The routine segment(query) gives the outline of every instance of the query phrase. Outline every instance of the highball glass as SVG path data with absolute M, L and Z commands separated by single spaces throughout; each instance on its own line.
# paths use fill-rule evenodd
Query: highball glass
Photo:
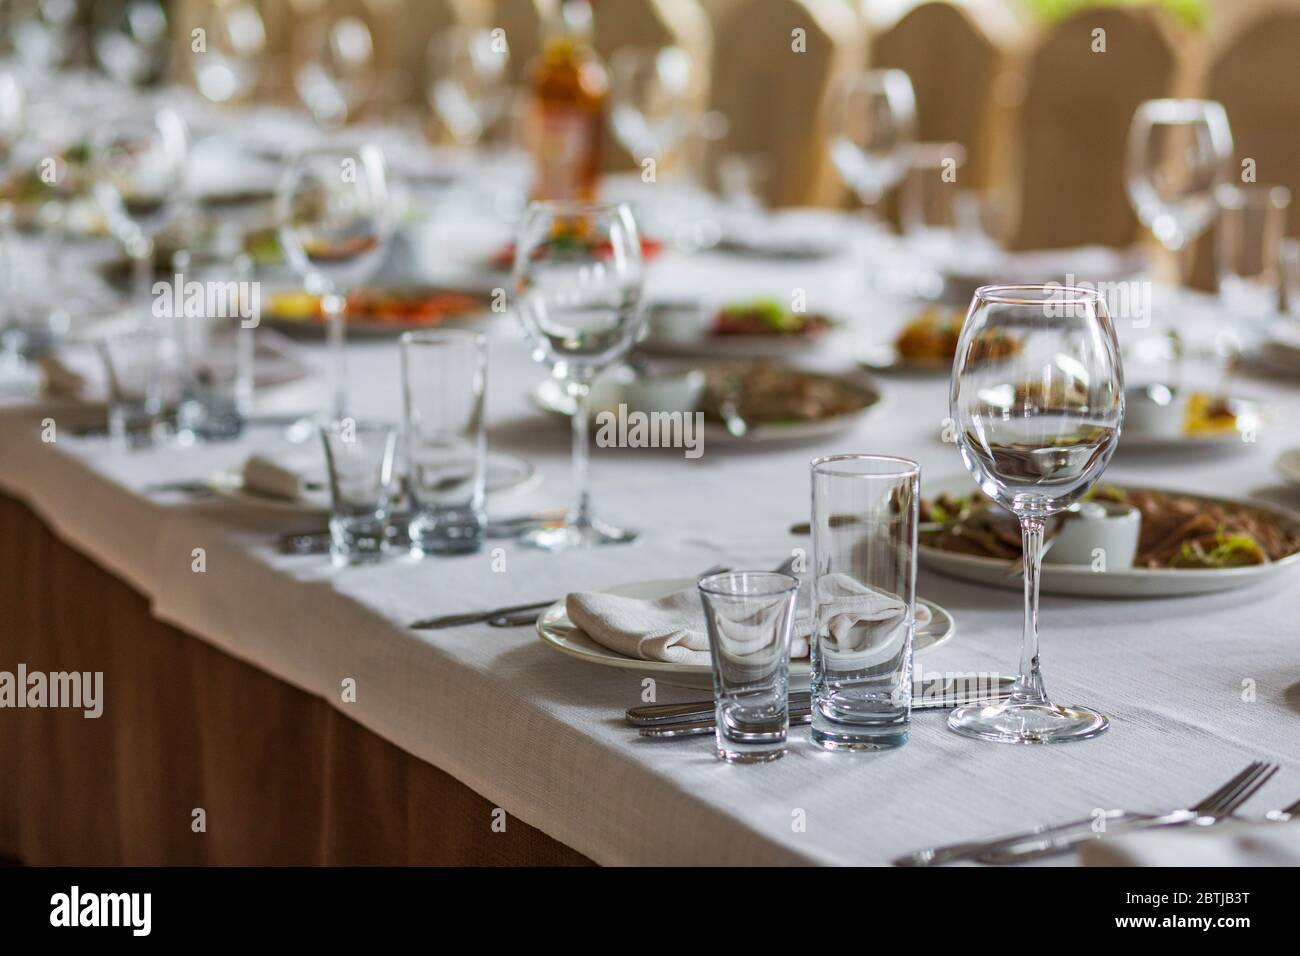
M 394 490 L 394 467 L 397 443 L 397 429 L 391 425 L 379 423 L 360 423 L 349 417 L 321 426 L 331 498 L 330 534 L 332 559 L 337 566 L 378 560 L 384 556 L 387 529 Z

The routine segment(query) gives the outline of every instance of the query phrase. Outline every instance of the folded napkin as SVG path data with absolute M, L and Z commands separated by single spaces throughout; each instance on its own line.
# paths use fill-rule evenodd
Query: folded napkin
M 317 496 L 325 489 L 326 481 L 323 466 L 318 457 L 299 454 L 286 457 L 272 457 L 262 454 L 253 454 L 246 461 L 242 469 L 243 488 L 249 493 L 295 501 Z
M 566 597 L 566 610 L 571 621 L 600 645 L 631 658 L 709 666 L 711 661 L 701 599 L 695 588 L 689 588 L 652 600 L 594 592 L 573 592 Z M 833 603 L 828 630 L 837 645 L 862 651 L 853 642 L 864 643 L 856 632 L 862 622 L 900 619 L 896 635 L 906 635 L 902 627 L 905 605 L 897 597 L 872 590 L 844 575 L 828 575 L 822 579 L 822 595 Z M 807 658 L 813 622 L 802 603 L 792 630 L 791 659 Z M 931 621 L 928 608 L 916 606 L 916 624 L 919 629 Z
M 1227 821 L 1208 828 L 1182 827 L 1138 831 L 1090 842 L 1081 849 L 1081 860 L 1085 866 L 1144 866 L 1216 867 L 1235 866 L 1300 866 L 1300 820 L 1285 823 L 1263 822 Z

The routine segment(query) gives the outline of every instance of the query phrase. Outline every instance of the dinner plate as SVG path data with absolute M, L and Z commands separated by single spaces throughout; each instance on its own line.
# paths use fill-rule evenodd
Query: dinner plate
M 743 436 L 735 436 L 720 423 L 706 420 L 703 427 L 704 442 L 728 445 L 743 445 L 782 442 L 805 442 L 836 435 L 854 427 L 866 416 L 879 410 L 883 403 L 879 387 L 864 373 L 849 372 L 838 375 L 873 393 L 876 399 L 856 411 L 817 420 L 750 425 Z M 568 416 L 572 414 L 573 400 L 565 391 L 562 383 L 554 379 L 545 379 L 530 394 L 530 400 L 540 410 L 556 415 Z M 616 377 L 607 375 L 594 382 L 589 398 L 589 403 L 593 416 L 603 412 L 615 412 L 619 403 L 621 386 Z
M 691 687 L 710 687 L 712 682 L 711 668 L 707 665 L 645 660 L 628 657 L 601 645 L 572 623 L 567 614 L 566 603 L 562 598 L 551 606 L 538 618 L 537 629 L 543 641 L 557 651 L 590 663 L 655 675 L 666 683 Z M 924 654 L 950 640 L 957 630 L 951 613 L 933 602 L 917 597 L 918 603 L 929 609 L 932 616 L 931 623 L 923 630 L 917 629 L 914 640 L 914 654 Z M 659 598 L 696 585 L 694 577 L 643 581 L 606 589 L 606 593 L 648 600 Z M 810 662 L 805 659 L 790 661 L 790 684 L 801 687 L 807 684 L 810 673 Z
M 360 315 L 349 315 L 346 320 L 346 335 L 356 338 L 381 338 L 394 337 L 404 333 L 449 328 L 479 328 L 492 314 L 488 297 L 478 290 L 432 287 L 416 291 L 427 294 L 446 292 L 462 294 L 474 300 L 476 306 L 442 317 L 421 316 L 377 318 Z M 318 338 L 327 334 L 327 322 L 314 315 L 301 315 L 278 313 L 273 308 L 274 298 L 273 294 L 261 314 L 261 323 L 292 336 Z M 408 289 L 388 290 L 399 296 L 412 291 Z M 379 292 L 384 290 L 366 290 L 370 292 Z
M 1245 587 L 1293 572 L 1300 564 L 1300 551 L 1280 560 L 1261 565 L 1215 569 L 1158 569 L 1130 568 L 1095 571 L 1088 565 L 1065 565 L 1043 562 L 1040 583 L 1041 592 L 1054 594 L 1101 597 L 1165 597 L 1220 592 Z M 964 580 L 1009 590 L 1024 590 L 1021 574 L 1007 575 L 1012 563 L 1002 559 L 942 550 L 922 543 L 918 547 L 918 560 L 924 567 Z M 1158 489 L 1210 502 L 1243 504 L 1269 512 L 1300 530 L 1300 515 L 1266 502 L 1197 494 L 1168 489 Z M 960 495 L 980 492 L 968 476 L 955 476 L 925 483 L 922 494 L 927 497 L 945 493 Z
M 780 358 L 809 353 L 816 349 L 843 327 L 843 323 L 833 319 L 834 325 L 814 335 L 715 335 L 707 327 L 716 308 L 708 308 L 697 302 L 659 302 L 647 306 L 646 333 L 638 342 L 638 348 L 648 354 L 669 357 L 762 358 Z
M 1182 448 L 1191 449 L 1240 447 L 1249 437 L 1258 433 L 1267 423 L 1266 408 L 1261 402 L 1233 397 L 1229 399 L 1231 409 L 1236 415 L 1236 429 L 1205 432 L 1190 432 L 1185 430 L 1178 434 L 1164 434 L 1125 427 L 1122 431 L 1118 447 L 1125 450 L 1142 449 L 1158 450 Z
M 864 366 L 874 371 L 919 377 L 948 378 L 952 372 L 952 361 L 934 362 L 918 362 L 905 359 L 892 342 L 884 342 L 865 347 L 859 353 L 858 360 Z
M 264 510 L 301 514 L 321 514 L 330 511 L 329 491 L 324 487 L 310 489 L 304 498 L 296 500 L 275 497 L 247 490 L 244 486 L 242 473 L 238 470 L 224 470 L 211 476 L 208 483 L 210 489 L 217 495 L 239 504 Z M 489 452 L 487 460 L 485 490 L 487 495 L 497 495 L 535 485 L 540 479 L 540 475 L 531 463 L 516 456 Z

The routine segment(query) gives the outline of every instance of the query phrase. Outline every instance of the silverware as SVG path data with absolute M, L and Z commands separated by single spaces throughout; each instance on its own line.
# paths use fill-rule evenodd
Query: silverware
M 556 598 L 543 601 L 495 608 L 484 611 L 470 612 L 419 620 L 409 625 L 410 628 L 420 630 L 434 630 L 485 622 L 497 616 L 532 610 L 539 611 L 555 603 Z
M 1290 822 L 1300 815 L 1300 799 L 1283 809 L 1270 811 L 1265 814 L 1265 819 L 1274 822 Z
M 1025 862 L 1071 851 L 1086 842 L 1109 835 L 1147 829 L 1193 825 L 1212 826 L 1229 816 L 1245 802 L 1277 772 L 1278 765 L 1256 761 L 1217 791 L 1194 806 L 1154 817 L 1119 821 L 1118 827 L 1108 825 L 1102 833 L 1092 830 L 1061 836 L 1056 836 L 1008 845 L 979 854 L 976 858 L 979 862 L 1001 864 Z
M 490 627 L 501 628 L 510 628 L 535 624 L 539 615 L 535 612 L 524 611 L 519 613 L 504 613 L 490 618 L 488 622 Z M 716 566 L 701 573 L 696 577 L 701 578 L 714 574 L 723 573 L 731 569 L 723 566 Z M 787 560 L 782 566 L 793 563 L 793 558 Z
M 714 704 L 711 699 L 671 704 L 655 704 L 629 708 L 625 714 L 628 724 L 640 728 L 644 736 L 678 736 L 690 733 L 708 733 L 713 729 Z M 941 678 L 922 682 L 919 688 L 914 689 L 913 710 L 947 709 L 979 701 L 995 701 L 1007 698 L 1014 682 L 1012 678 L 996 676 L 992 679 L 970 681 Z M 810 693 L 805 690 L 790 693 L 791 722 L 797 723 L 810 721 L 797 718 L 801 715 L 807 717 L 811 706 Z
M 1045 841 L 1059 835 L 1080 831 L 1085 839 L 1097 836 L 1093 829 L 1095 822 L 1104 821 L 1108 829 L 1115 823 L 1122 825 L 1157 819 L 1156 815 L 1139 813 L 1125 810 L 1109 810 L 1098 816 L 1091 816 L 1055 825 L 1045 825 L 1015 834 L 976 841 L 968 841 L 920 850 L 895 859 L 894 864 L 900 866 L 930 866 L 965 860 L 983 859 L 986 854 L 1035 841 Z M 1270 766 L 1256 761 L 1192 808 L 1172 812 L 1177 813 L 1193 813 L 1197 807 L 1210 805 L 1259 768 Z

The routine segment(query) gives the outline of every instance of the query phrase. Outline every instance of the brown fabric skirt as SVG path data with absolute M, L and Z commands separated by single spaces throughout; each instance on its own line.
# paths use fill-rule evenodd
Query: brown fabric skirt
M 0 671 L 103 671 L 103 713 L 97 720 L 70 709 L 0 709 L 0 855 L 31 865 L 309 865 L 317 864 L 570 865 L 590 863 L 581 854 L 502 812 L 453 777 L 373 734 L 322 701 L 151 617 L 147 600 L 126 584 L 57 538 L 23 503 L 0 494 Z

